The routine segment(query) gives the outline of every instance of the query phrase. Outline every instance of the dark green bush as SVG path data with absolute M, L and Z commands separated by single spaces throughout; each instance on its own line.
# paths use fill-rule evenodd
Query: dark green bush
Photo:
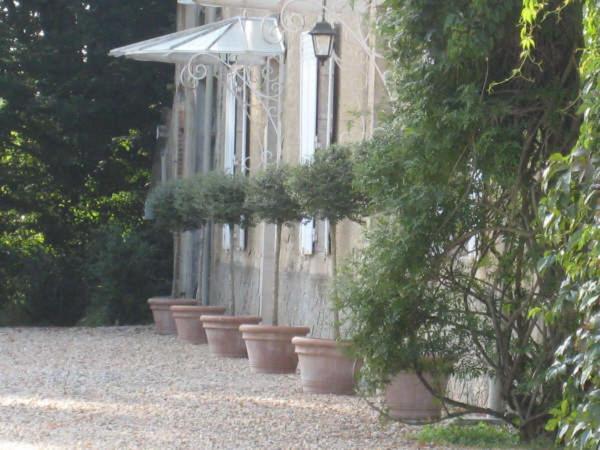
M 81 263 L 79 259 L 58 254 L 42 243 L 31 242 L 26 245 L 12 245 L 6 242 L 0 242 L 0 325 L 72 325 L 82 316 L 86 303 L 86 290 L 81 278 Z
M 150 312 L 145 301 L 150 297 L 162 294 L 168 295 L 170 288 L 171 264 L 171 250 L 172 240 L 169 234 L 157 231 L 146 223 L 136 228 L 130 229 L 117 225 L 106 226 L 98 231 L 86 249 L 85 275 L 89 292 L 89 304 L 81 323 L 89 325 L 124 324 L 144 323 L 150 321 Z

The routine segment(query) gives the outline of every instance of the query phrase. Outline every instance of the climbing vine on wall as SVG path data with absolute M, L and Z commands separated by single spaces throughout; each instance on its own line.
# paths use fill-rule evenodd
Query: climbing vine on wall
M 544 233 L 540 239 L 549 249 L 540 261 L 540 266 L 549 270 L 558 266 L 564 274 L 558 293 L 550 309 L 531 311 L 542 314 L 548 324 L 569 320 L 575 324 L 575 329 L 556 350 L 555 361 L 548 373 L 548 380 L 561 380 L 563 397 L 552 411 L 554 417 L 548 423 L 548 429 L 557 431 L 559 439 L 572 448 L 597 449 L 600 445 L 600 166 L 600 154 L 598 145 L 600 113 L 600 64 L 599 7 L 597 2 L 588 1 L 584 3 L 584 22 L 585 44 L 580 66 L 582 81 L 581 95 L 583 102 L 581 109 L 584 118 L 579 139 L 569 155 L 553 154 L 543 175 L 547 194 L 540 208 L 540 218 L 544 227 Z

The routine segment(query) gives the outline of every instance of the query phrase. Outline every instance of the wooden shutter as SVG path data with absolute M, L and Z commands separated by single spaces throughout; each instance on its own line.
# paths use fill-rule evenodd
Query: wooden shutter
M 316 145 L 317 129 L 316 125 L 317 121 L 317 60 L 315 56 L 311 36 L 307 33 L 302 33 L 301 37 L 300 56 L 300 109 L 299 114 L 300 122 L 299 126 L 300 162 L 303 164 L 312 161 L 314 154 Z M 313 218 L 302 222 L 299 227 L 300 235 L 301 254 L 308 255 L 313 253 L 315 237 L 315 222 Z

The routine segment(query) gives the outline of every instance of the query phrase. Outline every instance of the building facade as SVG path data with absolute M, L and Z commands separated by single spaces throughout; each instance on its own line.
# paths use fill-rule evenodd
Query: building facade
M 188 2 L 177 4 L 179 30 L 242 18 L 243 27 L 255 26 L 270 40 L 263 18 L 276 17 L 279 34 L 274 38 L 282 42 L 284 53 L 250 65 L 239 63 L 234 59 L 192 68 L 186 63 L 175 64 L 175 96 L 167 127 L 168 131 L 160 157 L 161 180 L 184 177 L 208 170 L 243 173 L 249 176 L 270 164 L 301 164 L 310 160 L 315 152 L 334 143 L 346 143 L 364 140 L 373 134 L 379 112 L 386 99 L 380 59 L 376 53 L 372 27 L 374 8 L 369 3 L 354 9 L 344 3 L 325 10 L 325 18 L 335 26 L 334 55 L 322 62 L 316 59 L 309 30 L 322 18 L 321 3 L 310 4 L 310 0 L 298 0 L 296 4 L 273 4 L 270 9 L 244 9 L 233 6 L 207 7 Z M 246 229 L 236 228 L 231 236 L 226 227 L 215 225 L 196 231 L 175 234 L 174 294 L 196 297 L 209 304 L 229 305 L 229 270 L 230 252 L 234 253 L 236 283 L 237 313 L 242 314 L 259 314 L 268 324 L 273 305 L 275 234 L 274 225 L 261 223 Z M 284 226 L 281 249 L 279 323 L 310 326 L 314 336 L 332 337 L 332 318 L 328 300 L 331 268 L 329 224 L 319 219 Z M 361 225 L 349 222 L 338 224 L 338 261 L 342 261 L 361 243 Z M 195 79 L 190 70 L 202 74 Z
M 383 64 L 373 32 L 377 9 L 373 2 L 336 0 L 326 7 L 318 0 L 179 0 L 177 4 L 177 33 L 113 50 L 112 55 L 175 63 L 174 96 L 172 109 L 165 113 L 165 123 L 158 127 L 159 154 L 156 159 L 155 176 L 157 183 L 215 170 L 251 176 L 271 164 L 305 164 L 321 149 L 336 143 L 343 144 L 367 140 L 376 130 L 379 115 L 386 109 L 389 100 Z M 275 225 L 260 223 L 246 229 L 236 227 L 232 233 L 224 226 L 209 224 L 199 230 L 174 234 L 173 296 L 197 297 L 204 304 L 229 306 L 230 302 L 230 259 L 233 252 L 237 314 L 261 315 L 264 323 L 270 323 L 273 311 L 275 256 Z M 321 220 L 309 220 L 283 227 L 281 249 L 278 324 L 309 326 L 314 337 L 333 337 L 333 317 L 329 301 L 332 267 L 329 223 Z M 450 389 L 456 398 L 482 405 L 498 406 L 494 381 L 483 377 L 476 380 L 451 380 Z M 363 226 L 347 221 L 337 225 L 338 263 L 363 245 Z M 324 61 L 317 60 L 309 32 L 316 23 L 325 19 L 335 27 L 333 55 Z

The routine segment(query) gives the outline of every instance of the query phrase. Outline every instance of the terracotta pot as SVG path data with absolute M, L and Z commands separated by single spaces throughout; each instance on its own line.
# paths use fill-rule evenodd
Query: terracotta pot
M 303 391 L 307 393 L 326 394 L 349 395 L 354 394 L 355 376 L 361 365 L 358 360 L 349 357 L 344 353 L 344 348 L 349 346 L 349 343 L 341 343 L 334 340 L 299 337 L 293 337 L 292 342 L 295 346 L 295 351 L 298 355 Z
M 183 341 L 195 344 L 202 344 L 207 342 L 205 331 L 199 319 L 202 314 L 213 314 L 215 315 L 224 314 L 226 308 L 218 306 L 181 305 L 175 305 L 170 307 L 172 315 L 176 325 L 178 338 Z
M 394 376 L 385 389 L 385 401 L 389 409 L 389 413 L 391 417 L 402 420 L 419 422 L 434 419 L 438 419 L 441 415 L 441 402 L 430 393 L 415 373 L 411 371 L 402 371 Z M 434 378 L 431 374 L 425 373 L 423 375 L 430 385 L 439 390 L 444 391 L 447 384 L 447 377 Z
M 198 303 L 196 299 L 182 298 L 160 297 L 149 298 L 148 302 L 152 312 L 155 324 L 156 333 L 163 335 L 170 334 L 176 334 L 176 326 L 170 310 L 170 306 L 177 305 L 197 305 Z
M 277 326 L 265 325 L 241 325 L 239 329 L 246 344 L 250 367 L 253 372 L 264 373 L 295 373 L 298 363 L 298 357 L 295 352 L 291 339 L 295 336 L 304 336 L 310 332 L 310 328 L 306 327 Z
M 208 315 L 203 315 L 199 317 L 205 330 L 210 352 L 215 355 L 223 357 L 242 358 L 247 356 L 247 352 L 245 343 L 239 330 L 240 325 L 245 324 L 258 324 L 263 318 L 256 316 L 230 316 Z

